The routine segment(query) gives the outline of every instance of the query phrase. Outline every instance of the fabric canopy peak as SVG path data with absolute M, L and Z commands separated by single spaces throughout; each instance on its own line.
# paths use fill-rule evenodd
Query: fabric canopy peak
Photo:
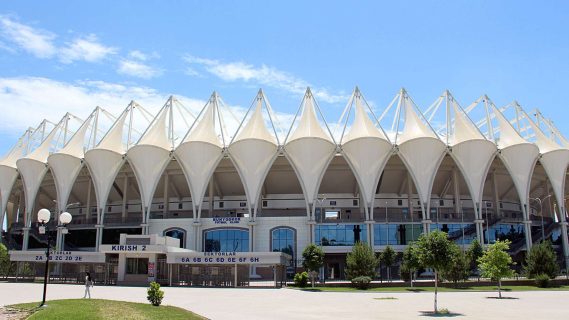
M 218 93 L 214 91 L 200 112 L 180 143 L 174 151 L 174 155 L 181 167 L 187 182 L 189 186 L 192 199 L 194 218 L 199 218 L 201 214 L 201 208 L 203 199 L 207 186 L 210 181 L 215 169 L 225 154 L 225 149 L 230 138 L 226 128 L 223 110 L 224 111 L 231 113 L 230 109 L 226 107 Z
M 373 112 L 365 100 L 358 87 L 356 87 L 340 119 L 339 124 L 345 118 L 341 136 L 340 138 L 341 150 L 347 161 L 355 176 L 365 204 L 366 217 L 367 221 L 371 219 L 376 188 L 386 163 L 393 152 L 393 147 L 386 134 L 381 126 L 377 127 L 374 123 L 379 123 Z M 354 118 L 350 128 L 347 127 L 353 109 Z M 371 163 L 368 159 L 374 159 Z
M 294 169 L 302 188 L 307 204 L 307 210 L 311 220 L 315 213 L 314 205 L 311 211 L 310 207 L 316 199 L 319 186 L 325 171 L 336 152 L 336 144 L 332 134 L 315 100 L 310 88 L 307 89 L 300 106 L 296 113 L 292 124 L 285 140 L 283 149 L 286 156 Z M 326 131 L 321 127 L 316 114 L 316 109 L 322 118 L 327 130 Z M 302 110 L 298 125 L 293 131 L 294 125 L 298 116 Z
M 279 151 L 278 142 L 278 137 L 273 119 L 272 111 L 271 107 L 262 90 L 260 90 L 247 112 L 228 148 L 227 153 L 234 164 L 243 183 L 248 201 L 247 202 L 251 220 L 255 220 L 262 185 L 270 168 L 277 156 Z M 272 129 L 272 133 L 268 130 L 266 122 L 263 117 L 263 109 L 265 109 Z M 246 117 L 252 112 L 251 117 Z M 243 123 L 247 120 L 246 124 Z

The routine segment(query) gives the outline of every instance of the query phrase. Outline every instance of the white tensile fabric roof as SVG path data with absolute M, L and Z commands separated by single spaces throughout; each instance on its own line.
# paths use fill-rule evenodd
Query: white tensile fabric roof
M 173 137 L 171 133 L 172 128 L 168 128 L 168 124 L 171 123 L 172 111 L 172 98 L 170 98 L 135 146 L 131 147 L 127 152 L 127 158 L 133 170 L 139 186 L 142 204 L 145 209 L 145 214 L 143 217 L 143 223 L 147 222 L 149 217 L 150 209 L 154 192 L 164 170 L 170 161 L 173 148 Z
M 447 96 L 448 102 L 447 108 L 451 108 L 452 113 L 454 117 L 452 132 L 447 134 L 448 144 L 451 148 L 450 154 L 457 164 L 465 180 L 470 192 L 476 210 L 480 210 L 483 193 L 484 185 L 488 172 L 497 151 L 496 145 L 485 137 L 472 122 L 464 111 L 452 96 Z
M 202 111 L 203 115 L 201 119 L 196 119 L 192 127 L 178 147 L 174 150 L 174 155 L 178 161 L 189 185 L 192 198 L 194 216 L 199 217 L 200 212 L 203 199 L 206 188 L 216 167 L 222 158 L 225 142 L 221 140 L 216 132 L 216 116 L 220 118 L 218 106 L 218 95 L 214 92 Z
M 398 153 L 401 159 L 407 168 L 415 184 L 424 212 L 429 215 L 431 191 L 435 176 L 438 168 L 446 153 L 447 147 L 439 138 L 432 128 L 424 123 L 415 109 L 414 104 L 406 92 L 402 90 L 400 105 L 401 111 L 405 113 L 405 119 L 404 126 L 401 133 L 397 133 L 395 142 L 398 147 Z
M 558 204 L 559 208 L 564 208 L 564 193 L 567 169 L 569 165 L 569 149 L 562 147 L 554 141 L 548 138 L 529 116 L 522 110 L 533 131 L 535 138 L 535 144 L 538 146 L 541 156 L 539 160 L 543 167 L 549 179 Z
M 319 123 L 315 111 L 315 104 L 313 96 L 309 89 L 307 90 L 301 107 L 303 110 L 297 127 L 291 135 L 290 131 L 288 138 L 285 142 L 284 151 L 291 164 L 295 171 L 300 182 L 308 205 L 313 204 L 316 199 L 320 182 L 328 165 L 336 151 L 336 146 L 330 134 L 325 132 Z
M 354 121 L 341 137 L 339 149 L 330 131 L 320 125 L 326 123 L 310 90 L 307 90 L 298 112 L 298 126 L 292 125 L 281 149 L 294 170 L 299 181 L 309 210 L 312 215 L 322 179 L 330 162 L 338 149 L 343 154 L 354 174 L 367 210 L 373 208 L 377 184 L 389 155 L 394 152 L 398 154 L 412 178 L 424 211 L 428 219 L 433 182 L 440 164 L 448 150 L 463 175 L 475 205 L 479 206 L 488 170 L 497 152 L 511 176 L 522 205 L 528 205 L 532 172 L 539 157 L 552 186 L 560 208 L 564 206 L 563 193 L 569 159 L 569 149 L 561 146 L 545 135 L 537 125 L 529 120 L 535 135 L 535 143 L 525 140 L 497 108 L 491 104 L 492 115 L 498 125 L 499 138 L 496 144 L 482 133 L 453 98 L 447 104 L 449 121 L 444 142 L 403 89 L 399 95 L 397 130 L 388 136 L 367 111 L 365 101 L 358 91 L 353 96 Z M 251 108 L 250 118 L 237 131 L 234 139 L 227 145 L 219 108 L 219 97 L 215 92 L 176 149 L 172 127 L 172 97 L 164 106 L 134 146 L 123 142 L 124 131 L 136 104 L 132 101 L 95 148 L 84 152 L 84 140 L 93 118 L 88 118 L 66 145 L 61 150 L 49 156 L 57 132 L 64 130 L 61 122 L 53 129 L 36 149 L 22 157 L 27 146 L 21 143 L 0 162 L 0 188 L 1 208 L 4 212 L 18 169 L 24 185 L 27 226 L 44 174 L 51 168 L 56 184 L 58 204 L 65 205 L 84 158 L 95 188 L 98 208 L 104 211 L 108 196 L 118 172 L 128 159 L 136 177 L 147 220 L 155 189 L 166 167 L 174 156 L 182 168 L 190 190 L 195 217 L 200 218 L 199 214 L 207 187 L 217 166 L 225 155 L 229 156 L 238 172 L 244 187 L 250 212 L 254 220 L 262 185 L 280 149 L 278 137 L 270 131 L 263 116 L 262 93 Z M 560 137 L 562 143 L 567 141 Z
M 87 151 L 84 156 L 86 164 L 90 172 L 97 199 L 97 207 L 104 212 L 104 209 L 113 183 L 119 171 L 125 162 L 124 157 L 126 150 L 123 144 L 122 138 L 125 124 L 135 104 L 134 102 L 131 102 L 118 118 L 103 138 L 96 147 Z
M 3 226 L 4 220 L 4 213 L 6 210 L 10 193 L 15 182 L 18 176 L 16 161 L 24 154 L 28 144 L 25 138 L 32 129 L 29 129 L 18 141 L 16 145 L 5 157 L 0 160 L 0 201 L 1 199 L 0 208 L 0 226 Z
M 25 222 L 27 227 L 31 226 L 31 215 L 36 197 L 42 181 L 48 170 L 47 161 L 52 143 L 56 134 L 69 116 L 69 114 L 66 114 L 41 143 L 36 149 L 24 157 L 17 160 L 16 164 L 23 181 L 26 207 Z
M 94 111 L 81 126 L 62 149 L 55 153 L 49 155 L 47 161 L 54 177 L 57 193 L 57 204 L 59 213 L 65 211 L 70 193 L 74 182 L 83 166 L 84 150 L 84 143 L 86 134 L 92 124 L 94 116 L 98 109 Z
M 498 123 L 500 135 L 498 140 L 497 145 L 500 150 L 499 155 L 502 161 L 510 173 L 519 196 L 522 207 L 526 207 L 529 201 L 530 183 L 534 168 L 539 156 L 539 150 L 536 145 L 523 139 L 510 123 L 496 107 L 492 105 L 493 111 Z M 523 209 L 527 214 L 527 209 Z
M 377 128 L 369 117 L 366 111 L 362 105 L 365 102 L 358 89 L 356 89 L 353 96 L 355 118 L 348 132 L 341 137 L 341 148 L 342 152 L 353 171 L 361 190 L 363 200 L 366 205 L 366 212 L 373 210 L 376 187 L 385 166 L 392 153 L 393 146 L 383 131 Z M 368 212 L 368 220 L 372 214 Z M 374 162 L 369 160 L 374 158 Z
M 270 133 L 264 121 L 262 112 L 263 108 L 263 95 L 260 91 L 256 100 L 256 105 L 253 113 L 247 124 L 240 130 L 228 149 L 228 154 L 234 163 L 244 185 L 250 212 L 250 216 L 254 217 L 257 210 L 261 187 L 272 164 L 278 154 L 278 142 L 275 136 Z

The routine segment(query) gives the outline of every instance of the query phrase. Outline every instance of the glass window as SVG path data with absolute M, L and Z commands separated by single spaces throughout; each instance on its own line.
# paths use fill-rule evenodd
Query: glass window
M 405 245 L 417 240 L 422 232 L 423 232 L 423 228 L 421 224 L 374 224 L 374 245 Z
M 206 231 L 204 239 L 204 252 L 249 252 L 249 232 L 245 230 L 235 229 L 215 229 L 217 230 Z
M 181 240 L 180 241 L 180 246 L 181 248 L 185 248 L 185 237 L 186 231 L 182 229 L 171 229 L 164 232 L 164 235 L 167 236 Z
M 288 254 L 294 257 L 295 235 L 295 230 L 291 228 L 287 228 L 283 227 L 284 228 L 277 228 L 272 230 L 271 236 L 272 242 L 272 246 L 271 250 L 275 252 L 283 252 Z
M 126 258 L 126 273 L 129 274 L 147 274 L 148 272 L 148 258 Z
M 429 226 L 431 231 L 437 230 L 445 232 L 448 234 L 448 238 L 458 244 L 464 245 L 468 245 L 477 238 L 476 232 L 476 228 L 475 224 L 470 223 L 460 224 L 452 224 L 434 223 Z
M 316 226 L 315 233 L 317 245 L 328 246 L 352 246 L 358 241 L 367 242 L 367 227 L 363 224 L 321 224 Z
M 486 227 L 483 229 L 485 242 L 486 240 L 493 244 L 497 240 L 509 240 L 513 243 L 517 241 L 525 238 L 524 228 L 523 224 L 506 224 L 501 223 L 490 226 L 488 231 Z

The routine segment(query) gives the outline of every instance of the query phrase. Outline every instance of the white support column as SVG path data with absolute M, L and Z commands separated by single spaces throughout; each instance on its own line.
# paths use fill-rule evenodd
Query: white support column
M 457 168 L 455 167 L 452 172 L 453 176 L 453 181 L 454 200 L 454 204 L 455 214 L 459 214 L 461 210 L 460 200 L 461 201 L 460 195 L 459 174 Z
M 97 224 L 95 225 L 96 231 L 96 250 L 98 253 L 99 249 L 99 248 L 102 243 L 103 234 L 104 230 L 104 219 L 105 207 L 101 207 L 103 208 L 97 208 Z
M 86 209 L 85 216 L 87 223 L 90 223 L 91 215 L 91 201 L 92 185 L 90 177 L 88 180 L 87 196 L 86 201 Z
M 214 215 L 213 216 L 214 208 L 214 185 L 213 174 L 212 177 L 208 186 L 208 192 L 209 212 L 209 216 L 211 219 Z M 198 217 L 201 218 L 201 215 Z
M 163 215 L 165 219 L 167 215 L 169 210 L 169 190 L 168 185 L 169 187 L 169 176 L 166 170 L 165 172 L 164 179 L 163 202 Z
M 522 210 L 524 218 L 524 229 L 525 235 L 526 249 L 529 251 L 531 249 L 533 241 L 532 240 L 531 228 L 532 222 L 529 218 L 529 214 L 527 204 L 522 202 L 521 205 Z
M 22 249 L 23 251 L 27 251 L 28 250 L 29 240 L 29 233 L 31 228 L 29 227 L 24 227 L 22 228 L 23 234 L 23 238 Z
M 498 189 L 497 176 L 495 171 L 493 171 L 492 174 L 492 183 L 494 203 L 496 218 L 500 219 L 502 215 L 501 214 L 500 204 L 501 198 L 500 200 Z
M 367 240 L 369 241 L 368 243 L 372 249 L 373 251 L 374 245 L 374 221 L 370 220 L 369 220 L 365 222 L 368 234 Z
M 483 226 L 484 220 L 482 219 L 475 219 L 474 224 L 475 222 L 477 238 L 480 244 L 485 244 L 486 242 L 484 235 L 484 231 Z
M 122 193 L 123 191 L 122 206 L 122 215 L 121 217 L 123 222 L 126 222 L 128 214 L 127 204 L 128 186 L 128 176 L 125 172 L 123 182 L 123 188 Z
M 20 222 L 20 215 L 22 215 L 22 219 L 24 217 L 25 213 L 25 201 L 24 190 L 20 191 L 18 209 L 17 216 L 15 222 Z

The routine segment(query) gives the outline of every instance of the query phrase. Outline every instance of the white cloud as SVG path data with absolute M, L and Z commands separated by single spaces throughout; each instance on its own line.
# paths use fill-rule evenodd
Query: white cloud
M 145 79 L 149 79 L 160 75 L 162 72 L 161 70 L 150 66 L 138 61 L 132 60 L 124 59 L 119 62 L 119 66 L 118 73 L 126 75 Z
M 27 128 L 37 126 L 44 118 L 56 123 L 67 111 L 84 120 L 97 105 L 117 116 L 126 107 L 131 100 L 135 100 L 152 114 L 145 119 L 139 118 L 135 125 L 139 132 L 143 132 L 150 119 L 155 115 L 168 99 L 168 95 L 149 87 L 133 86 L 102 81 L 85 80 L 72 83 L 37 77 L 19 77 L 17 78 L 0 78 L 0 105 L 2 105 L 2 117 L 0 117 L 0 136 L 4 139 L 14 139 L 9 145 L 15 143 L 16 137 L 23 133 Z M 227 108 L 222 110 L 222 116 L 229 135 L 233 135 L 245 114 L 246 109 L 238 105 L 226 104 Z M 180 95 L 174 96 L 196 117 L 205 104 L 208 97 L 193 98 Z M 184 111 L 185 121 L 181 118 L 179 108 L 175 116 L 175 130 L 178 140 L 184 136 L 189 127 L 193 123 L 193 119 Z M 276 111 L 278 136 L 283 141 L 294 115 Z M 1 155 L 7 150 L 0 150 Z
M 303 94 L 306 89 L 310 84 L 306 81 L 291 74 L 266 65 L 256 66 L 242 62 L 233 62 L 225 63 L 218 60 L 204 58 L 187 55 L 183 59 L 191 65 L 202 67 L 207 72 L 225 81 L 231 82 L 236 81 L 253 82 L 297 94 Z M 323 88 L 313 88 L 313 92 L 316 98 L 329 103 L 345 102 L 350 97 L 342 93 L 334 94 Z M 192 67 L 190 70 L 197 73 Z
M 0 78 L 0 105 L 2 105 L 2 117 L 0 117 L 0 131 L 13 136 L 22 132 L 27 128 L 39 124 L 44 118 L 56 123 L 67 111 L 83 119 L 97 106 L 101 106 L 116 116 L 124 109 L 131 100 L 135 100 L 154 115 L 166 101 L 169 96 L 151 88 L 126 85 L 101 81 L 82 81 L 75 83 L 60 82 L 51 79 L 35 77 L 22 77 L 18 78 Z M 182 96 L 176 97 L 196 115 L 203 106 L 206 100 L 194 99 Z
M 60 60 L 64 63 L 70 63 L 81 60 L 89 62 L 96 62 L 101 60 L 112 54 L 116 54 L 118 50 L 113 47 L 106 46 L 100 43 L 96 35 L 92 34 L 85 37 L 80 37 L 75 39 L 64 47 L 60 49 Z
M 142 51 L 137 50 L 133 50 L 129 52 L 128 56 L 129 58 L 141 61 L 147 61 L 147 60 L 160 58 L 160 56 L 157 52 L 153 52 L 149 54 L 141 52 Z
M 2 37 L 4 38 L 21 49 L 30 53 L 39 58 L 51 58 L 58 52 L 53 42 L 56 36 L 53 33 L 31 27 L 18 22 L 5 16 L 0 16 L 0 25 Z

